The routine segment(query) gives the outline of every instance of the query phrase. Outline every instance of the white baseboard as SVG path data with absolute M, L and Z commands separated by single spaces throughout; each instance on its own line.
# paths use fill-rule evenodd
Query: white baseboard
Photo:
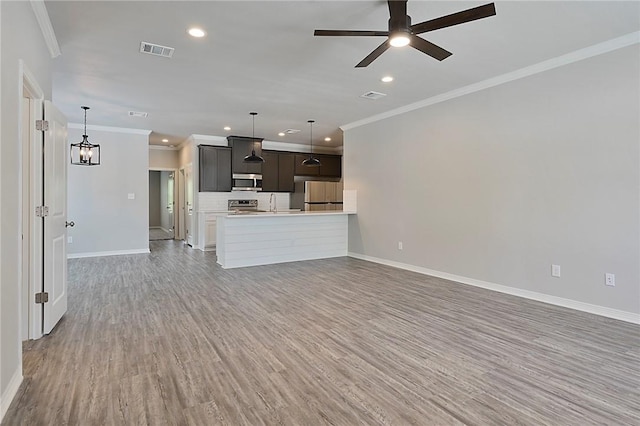
M 17 393 L 20 386 L 23 380 L 22 371 L 22 364 L 20 364 L 14 373 L 7 387 L 0 397 L 0 423 L 1 423 L 13 399 Z
M 89 252 L 68 254 L 67 257 L 68 259 L 79 258 L 95 257 L 110 256 L 120 255 L 143 254 L 147 254 L 151 252 L 148 248 L 146 249 L 123 250 L 113 251 L 93 252 Z
M 636 324 L 640 324 L 640 314 L 610 308 L 545 294 L 470 278 L 399 262 L 389 260 L 361 254 L 357 253 L 349 252 L 347 256 L 355 258 L 398 268 L 422 274 L 445 279 L 494 291 L 563 307 Z

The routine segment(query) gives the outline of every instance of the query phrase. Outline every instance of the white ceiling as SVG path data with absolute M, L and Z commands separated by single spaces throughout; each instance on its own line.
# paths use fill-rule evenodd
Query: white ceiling
M 496 2 L 497 16 L 421 35 L 454 54 L 441 63 L 409 47 L 390 49 L 365 69 L 353 67 L 385 39 L 373 37 L 313 37 L 313 29 L 357 29 L 386 30 L 388 15 L 387 1 L 233 1 L 124 1 L 48 1 L 46 5 L 63 55 L 54 60 L 53 100 L 72 122 L 82 123 L 81 105 L 89 105 L 88 124 L 153 130 L 150 142 L 160 144 L 163 137 L 175 145 L 192 134 L 219 135 L 251 135 L 251 111 L 257 111 L 255 136 L 275 141 L 309 143 L 308 119 L 314 119 L 314 144 L 342 145 L 340 126 L 605 41 L 640 30 L 640 2 L 554 2 Z M 487 3 L 483 1 L 408 1 L 408 13 L 416 23 Z M 140 54 L 141 40 L 176 48 L 172 59 Z M 199 26 L 209 33 L 202 39 L 194 39 L 185 33 L 190 26 Z M 370 90 L 386 93 L 387 97 L 374 101 L 359 97 Z M 279 138 L 277 132 L 290 128 L 303 130 L 298 134 Z M 129 118 L 128 111 L 148 111 L 148 118 Z M 391 83 L 382 83 L 379 78 L 388 74 L 396 79 Z M 332 142 L 323 142 L 330 135 Z M 222 130 L 228 124 L 230 132 Z

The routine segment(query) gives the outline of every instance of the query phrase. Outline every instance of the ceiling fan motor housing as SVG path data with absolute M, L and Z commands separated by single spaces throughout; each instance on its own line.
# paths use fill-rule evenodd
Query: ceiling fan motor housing
M 405 16 L 391 17 L 388 21 L 389 34 L 399 31 L 404 32 L 408 34 L 412 34 L 410 29 L 411 25 L 411 17 L 408 15 L 403 15 Z

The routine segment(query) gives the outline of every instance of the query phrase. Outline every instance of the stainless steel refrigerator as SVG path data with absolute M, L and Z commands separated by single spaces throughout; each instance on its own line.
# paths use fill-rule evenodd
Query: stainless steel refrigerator
M 312 181 L 296 182 L 296 190 L 291 197 L 291 208 L 299 208 L 306 211 L 339 210 L 343 210 L 343 182 Z

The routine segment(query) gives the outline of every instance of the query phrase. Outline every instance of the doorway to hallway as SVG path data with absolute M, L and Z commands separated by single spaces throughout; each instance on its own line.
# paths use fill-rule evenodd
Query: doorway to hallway
M 149 237 L 150 241 L 174 239 L 175 237 L 174 211 L 175 207 L 174 197 L 175 189 L 175 171 L 159 171 L 149 170 Z

